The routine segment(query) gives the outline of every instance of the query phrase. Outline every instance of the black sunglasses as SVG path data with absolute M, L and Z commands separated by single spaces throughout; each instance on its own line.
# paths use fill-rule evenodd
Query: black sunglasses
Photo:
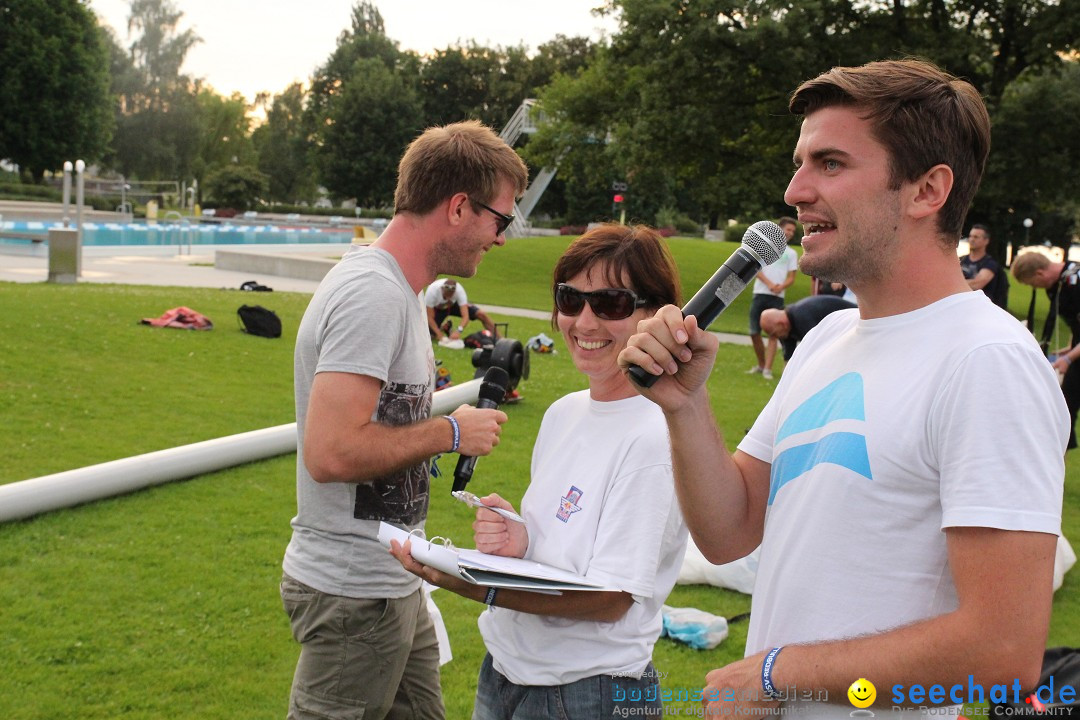
M 506 215 L 483 203 L 470 199 L 474 204 L 496 216 L 497 220 L 497 235 L 502 235 L 513 222 L 515 218 L 514 214 Z
M 608 288 L 587 292 L 581 291 L 565 283 L 561 283 L 556 286 L 555 301 L 557 311 L 568 316 L 575 316 L 582 313 L 586 300 L 597 317 L 606 320 L 620 320 L 630 317 L 637 308 L 647 305 L 648 301 L 638 298 L 633 290 L 622 288 Z

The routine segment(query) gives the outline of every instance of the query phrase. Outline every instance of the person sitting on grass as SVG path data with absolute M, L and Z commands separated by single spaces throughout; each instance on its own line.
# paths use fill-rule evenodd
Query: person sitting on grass
M 674 491 L 668 436 L 660 409 L 635 393 L 616 359 L 638 324 L 666 303 L 680 303 L 677 267 L 659 235 L 649 228 L 605 224 L 579 237 L 558 260 L 553 276 L 553 323 L 560 331 L 577 369 L 587 377 L 589 388 L 560 398 L 546 411 L 533 451 L 530 484 L 521 502 L 525 524 L 506 520 L 490 510 L 478 509 L 474 525 L 476 549 L 490 554 L 531 559 L 571 571 L 612 588 L 606 591 L 568 591 L 558 595 L 477 586 L 418 563 L 410 555 L 411 544 L 392 543 L 392 552 L 407 570 L 434 584 L 490 606 L 478 622 L 488 652 L 480 671 L 473 720 L 611 717 L 615 713 L 656 717 L 664 712 L 651 653 L 662 626 L 661 607 L 675 582 L 688 538 Z M 481 499 L 489 506 L 513 509 L 510 503 L 494 493 Z
M 479 320 L 493 338 L 497 337 L 495 325 L 488 315 L 476 305 L 469 303 L 463 286 L 452 278 L 441 278 L 429 285 L 425 294 L 425 303 L 429 330 L 435 341 L 440 341 L 445 337 L 455 340 L 460 339 L 464 329 L 471 320 Z M 450 316 L 457 316 L 462 320 L 454 330 Z

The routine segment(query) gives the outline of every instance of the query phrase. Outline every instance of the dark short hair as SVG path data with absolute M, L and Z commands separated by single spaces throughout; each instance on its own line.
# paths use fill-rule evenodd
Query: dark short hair
M 528 171 L 523 161 L 493 130 L 476 121 L 465 121 L 444 126 L 429 128 L 410 144 L 399 163 L 397 186 L 395 192 L 395 213 L 409 212 L 422 215 L 431 211 L 440 203 L 459 192 L 464 192 L 474 201 L 491 204 L 501 181 L 509 181 L 514 187 L 516 197 L 524 192 L 528 179 Z
M 558 285 L 567 281 L 582 272 L 590 272 L 602 264 L 610 287 L 628 287 L 647 303 L 643 306 L 654 311 L 667 304 L 681 304 L 681 289 L 677 266 L 663 238 L 653 229 L 643 225 L 630 226 L 610 223 L 597 226 L 573 241 L 557 262 L 553 272 L 552 298 Z M 552 309 L 552 326 L 556 325 L 557 309 Z
M 792 113 L 806 116 L 828 106 L 851 106 L 866 113 L 862 116 L 871 122 L 875 136 L 887 149 L 890 157 L 890 179 L 894 190 L 904 182 L 914 181 L 935 165 L 944 164 L 951 168 L 954 176 L 953 188 L 938 216 L 938 231 L 957 243 L 969 207 L 981 181 L 990 147 L 990 119 L 982 98 L 971 84 L 946 73 L 929 62 L 909 59 L 874 62 L 858 67 L 837 67 L 801 84 L 790 99 L 789 108 Z
M 976 223 L 971 226 L 970 230 L 979 229 L 983 231 L 988 239 L 992 237 L 989 228 L 984 224 Z

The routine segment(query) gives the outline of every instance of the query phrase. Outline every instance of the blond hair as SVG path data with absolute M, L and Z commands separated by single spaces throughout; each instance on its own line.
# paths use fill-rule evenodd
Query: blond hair
M 1038 272 L 1051 264 L 1051 260 L 1044 253 L 1033 250 L 1019 254 L 1013 262 L 1011 267 L 1011 271 L 1014 277 L 1018 282 L 1025 283 L 1033 277 Z
M 524 192 L 528 179 L 528 171 L 523 161 L 494 131 L 476 121 L 466 121 L 439 127 L 429 128 L 410 144 L 399 163 L 397 187 L 395 191 L 395 214 L 405 212 L 425 215 L 443 201 L 459 192 L 466 193 L 472 201 L 491 203 L 497 193 L 500 182 L 510 181 L 518 197 Z

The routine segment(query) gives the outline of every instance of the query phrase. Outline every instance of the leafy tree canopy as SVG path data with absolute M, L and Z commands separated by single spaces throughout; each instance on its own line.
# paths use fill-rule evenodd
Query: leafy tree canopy
M 79 159 L 94 163 L 104 153 L 113 128 L 109 113 L 108 74 L 109 63 L 107 45 L 94 16 L 86 6 L 77 0 L 0 0 L 0 156 L 18 164 L 36 183 L 41 181 L 45 171 L 59 171 L 65 161 Z
M 542 97 L 543 107 L 555 123 L 530 151 L 533 161 L 549 162 L 560 153 L 583 151 L 599 141 L 609 145 L 607 174 L 630 182 L 629 199 L 644 218 L 660 207 L 673 206 L 715 224 L 729 217 L 776 215 L 786 211 L 782 198 L 790 172 L 790 154 L 798 134 L 798 123 L 787 113 L 787 98 L 800 82 L 832 67 L 914 55 L 925 57 L 976 83 L 994 109 L 1010 83 L 1026 70 L 1048 70 L 1062 65 L 1061 54 L 1075 44 L 1080 15 L 1056 0 L 941 0 L 856 3 L 848 0 L 609 0 L 606 11 L 619 13 L 620 27 L 608 50 L 597 57 L 585 72 L 570 80 L 552 83 Z M 583 191 L 593 180 L 571 177 Z

